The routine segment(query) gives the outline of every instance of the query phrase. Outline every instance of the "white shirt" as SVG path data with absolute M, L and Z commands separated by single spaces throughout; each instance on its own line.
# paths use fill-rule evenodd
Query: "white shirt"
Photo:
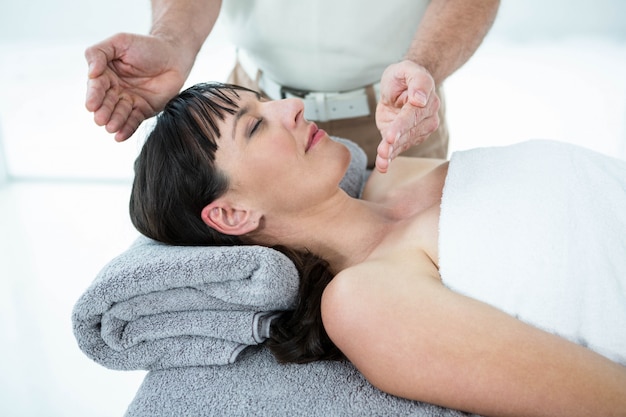
M 240 54 L 244 54 L 262 70 L 265 76 L 282 85 L 303 90 L 333 92 L 344 91 L 362 87 L 379 81 L 383 71 L 389 65 L 400 60 L 405 56 L 429 1 L 424 0 L 225 0 L 222 6 L 222 12 L 233 42 L 238 48 Z

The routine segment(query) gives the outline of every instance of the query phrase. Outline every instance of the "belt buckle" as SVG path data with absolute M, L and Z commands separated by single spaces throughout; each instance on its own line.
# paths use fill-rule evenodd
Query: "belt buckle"
M 320 122 L 326 122 L 331 120 L 327 111 L 327 107 L 326 103 L 327 97 L 327 93 L 321 93 L 281 86 L 280 91 L 281 99 L 295 97 L 304 101 L 304 117 L 308 120 L 312 120 Z
M 304 103 L 304 115 L 306 119 L 321 122 L 365 116 L 370 115 L 370 110 L 366 92 L 364 89 L 360 89 L 342 93 L 314 92 L 281 86 L 280 91 L 281 98 L 286 98 L 295 97 L 301 99 Z
M 280 89 L 280 95 L 282 99 L 283 99 L 287 98 L 287 94 L 303 99 L 310 93 L 310 91 L 292 88 L 290 87 L 281 86 Z

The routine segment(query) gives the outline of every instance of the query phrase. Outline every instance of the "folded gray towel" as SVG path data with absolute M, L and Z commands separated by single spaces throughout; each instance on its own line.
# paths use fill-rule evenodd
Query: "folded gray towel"
M 279 252 L 260 246 L 216 247 L 172 247 L 141 236 L 132 247 L 106 265 L 92 284 L 79 299 L 73 310 L 74 332 L 80 347 L 89 357 L 104 366 L 115 369 L 160 369 L 172 367 L 232 363 L 244 346 L 261 343 L 268 337 L 269 324 L 275 312 L 293 307 L 298 287 L 298 274 L 292 262 Z
M 75 336 L 79 346 L 87 356 L 106 367 L 125 370 L 142 369 L 150 370 L 186 366 L 231 364 L 245 347 L 263 342 L 269 335 L 269 327 L 277 312 L 293 308 L 299 283 L 297 271 L 292 262 L 280 252 L 260 246 L 214 247 L 180 247 L 165 245 L 141 236 L 129 249 L 105 266 L 74 306 L 72 318 Z M 352 142 L 336 139 L 347 145 L 352 154 L 351 165 L 341 185 L 352 195 L 359 195 L 365 179 L 365 153 Z
M 376 389 L 348 362 L 322 361 L 299 365 L 294 364 L 282 365 L 277 362 L 265 347 L 252 347 L 245 350 L 235 364 L 220 366 L 188 367 L 149 372 L 125 413 L 125 417 L 168 417 L 191 416 L 197 417 L 278 416 L 301 417 L 365 416 L 462 417 L 468 414 L 454 410 L 391 396 Z

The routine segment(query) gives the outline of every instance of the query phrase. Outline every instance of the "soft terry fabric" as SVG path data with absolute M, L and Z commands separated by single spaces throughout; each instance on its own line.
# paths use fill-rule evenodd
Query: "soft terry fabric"
M 267 339 L 271 322 L 280 312 L 294 307 L 299 281 L 295 266 L 286 256 L 274 250 L 258 246 L 218 247 L 177 247 L 161 244 L 141 236 L 133 246 L 106 265 L 74 306 L 72 318 L 75 336 L 81 349 L 93 360 L 108 368 L 128 370 L 145 369 L 150 370 L 184 366 L 217 365 L 232 363 L 245 347 L 261 343 Z M 347 146 L 352 157 L 350 166 L 340 185 L 349 195 L 358 196 L 364 184 L 366 159 L 364 152 L 354 143 L 343 139 L 333 138 Z
M 268 329 L 275 312 L 293 307 L 298 286 L 298 274 L 292 262 L 279 252 L 263 247 L 171 247 L 140 236 L 133 246 L 110 262 L 76 303 L 73 314 L 74 332 L 80 347 L 90 358 L 104 366 L 115 369 L 160 369 L 173 367 L 232 363 L 245 346 L 261 343 L 268 337 Z
M 479 149 L 455 153 L 451 159 L 442 199 L 439 243 L 440 271 L 444 284 L 453 290 L 492 305 L 526 322 L 585 346 L 617 362 L 626 364 L 626 162 L 610 158 L 582 148 L 551 141 L 532 141 L 508 147 Z
M 251 347 L 246 350 L 234 364 L 222 366 L 188 367 L 149 372 L 127 410 L 124 417 L 178 417 L 182 416 L 205 417 L 236 417 L 261 416 L 318 417 L 375 416 L 398 417 L 464 417 L 465 413 L 428 404 L 403 399 L 386 394 L 376 389 L 348 362 L 316 362 L 302 365 L 292 364 L 284 365 L 278 364 L 269 351 L 262 347 Z

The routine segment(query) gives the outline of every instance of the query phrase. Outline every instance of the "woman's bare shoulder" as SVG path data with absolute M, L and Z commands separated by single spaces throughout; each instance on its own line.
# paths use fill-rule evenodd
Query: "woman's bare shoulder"
M 340 348 L 348 346 L 353 336 L 367 336 L 368 330 L 366 323 L 373 324 L 377 319 L 389 316 L 392 310 L 391 306 L 397 306 L 401 298 L 411 297 L 419 287 L 433 285 L 444 288 L 431 261 L 426 254 L 418 254 L 413 255 L 414 265 L 410 266 L 403 263 L 399 259 L 387 258 L 369 260 L 344 270 L 337 274 L 325 289 L 321 303 L 322 319 L 327 332 L 331 338 Z M 360 327 L 357 323 L 362 323 L 366 327 Z

